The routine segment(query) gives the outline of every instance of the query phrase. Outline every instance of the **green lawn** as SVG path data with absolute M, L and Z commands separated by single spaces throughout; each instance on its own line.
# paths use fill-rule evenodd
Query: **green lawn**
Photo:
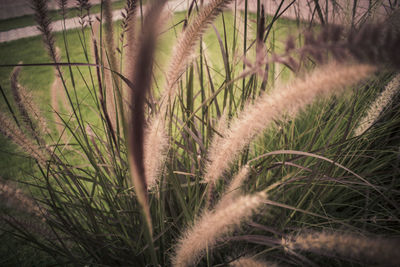
M 25 16 L 18 17 L 2 20 L 0 20 L 0 32 L 19 28 L 29 26 L 35 25 L 36 23 L 34 15 L 23 15 Z M 79 16 L 80 12 L 77 8 L 69 8 L 66 13 L 66 18 L 71 18 Z M 59 13 L 61 11 L 53 10 L 49 12 L 49 17 L 54 21 L 63 19 L 62 14 Z M 113 9 L 121 9 L 125 6 L 125 1 L 121 0 L 112 3 Z M 91 9 L 91 13 L 94 14 L 101 12 L 101 5 L 94 5 Z

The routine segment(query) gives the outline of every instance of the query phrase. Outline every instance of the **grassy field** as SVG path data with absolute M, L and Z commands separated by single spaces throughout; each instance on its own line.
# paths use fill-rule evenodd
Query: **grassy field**
M 0 32 L 24 27 L 28 26 L 37 25 L 35 20 L 34 15 L 26 15 L 19 17 L 2 20 L 0 20 Z M 80 12 L 77 8 L 69 8 L 66 13 L 66 18 L 71 18 L 79 16 Z M 54 11 L 50 11 L 49 14 L 53 21 L 60 20 L 62 19 L 62 14 L 59 13 L 61 12 L 56 10 Z M 125 4 L 124 1 L 117 1 L 112 3 L 113 9 L 119 9 L 123 8 Z M 94 5 L 91 9 L 92 14 L 100 13 L 101 9 L 101 5 Z
M 385 109 L 377 115 L 367 131 L 358 136 L 355 132 L 369 108 L 395 77 L 396 67 L 386 68 L 397 57 L 387 55 L 361 27 L 352 44 L 362 52 L 372 45 L 379 60 L 372 61 L 348 48 L 345 33 L 339 38 L 333 28 L 317 27 L 322 34 L 314 39 L 303 30 L 310 25 L 281 19 L 273 22 L 272 17 L 228 11 L 221 13 L 219 7 L 213 7 L 216 17 L 199 12 L 191 13 L 186 27 L 187 12 L 178 13 L 167 19 L 153 10 L 142 25 L 136 19 L 136 40 L 126 45 L 117 44 L 117 65 L 124 66 L 127 52 L 136 60 L 121 72 L 133 83 L 125 85 L 134 95 L 118 103 L 119 78 L 107 83 L 107 70 L 90 66 L 61 66 L 66 92 L 71 96 L 70 109 L 62 107 L 60 116 L 71 138 L 65 146 L 55 123 L 51 88 L 56 75 L 53 66 L 23 67 L 19 80 L 32 94 L 49 123 L 51 133 L 37 135 L 42 129 L 34 129 L 29 142 L 38 152 L 31 153 L 28 147 L 19 147 L 12 143 L 13 136 L 0 138 L 0 198 L 7 200 L 1 208 L 1 239 L 7 241 L 0 248 L 3 266 L 59 265 L 118 266 L 145 266 L 149 264 L 165 266 L 249 266 L 257 261 L 293 266 L 361 266 L 369 262 L 395 267 L 399 260 L 394 257 L 398 240 L 400 211 L 397 202 L 400 191 L 398 157 L 400 119 L 398 101 L 385 102 Z M 52 61 L 39 36 L 0 44 L 0 64 L 38 64 Z M 90 30 L 86 28 L 55 34 L 56 45 L 61 51 L 61 60 L 78 63 L 94 63 Z M 98 45 L 101 51 L 99 61 L 113 65 L 105 23 Z M 14 111 L 19 108 L 12 100 L 10 81 L 11 68 L 1 67 L 0 83 Z M 121 22 L 114 22 L 114 39 L 119 40 Z M 335 63 L 320 64 L 318 57 L 340 59 Z M 0 101 L 0 111 L 10 117 L 5 101 Z M 31 134 L 22 116 L 17 116 L 25 130 L 22 134 Z M 124 115 L 114 106 L 126 108 L 126 120 L 114 116 Z M 106 88 L 113 88 L 115 102 L 106 102 L 112 98 Z M 352 60 L 352 64 L 344 64 L 343 53 Z M 165 99 L 158 100 L 168 88 L 172 90 Z M 27 191 L 12 190 L 19 185 Z M 289 34 L 294 36 L 293 42 L 287 39 Z M 389 98 L 398 99 L 398 92 Z M 16 186 L 9 181 L 20 181 Z

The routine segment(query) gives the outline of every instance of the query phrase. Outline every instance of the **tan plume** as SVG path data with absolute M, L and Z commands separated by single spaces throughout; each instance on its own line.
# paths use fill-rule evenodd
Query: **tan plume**
M 19 188 L 18 188 L 13 184 L 0 178 L 0 199 L 2 200 L 2 204 L 15 210 L 19 210 L 25 214 L 29 214 L 34 215 L 40 218 L 44 221 L 45 219 L 44 215 L 45 215 L 43 208 L 39 207 L 39 206 L 33 199 L 29 197 Z
M 30 140 L 6 115 L 0 112 L 0 132 L 7 137 L 19 147 L 19 149 L 38 161 L 41 165 L 45 166 L 46 164 L 47 158 L 41 149 Z
M 220 239 L 228 234 L 239 226 L 242 222 L 251 217 L 254 212 L 261 206 L 265 197 L 265 193 L 255 193 L 257 194 L 238 197 L 228 205 L 223 208 L 216 209 L 212 211 L 205 211 L 203 215 L 194 223 L 194 225 L 185 232 L 178 242 L 176 249 L 176 253 L 172 261 L 174 266 L 179 267 L 190 266 L 195 265 L 204 254 L 207 248 L 215 246 Z
M 252 257 L 244 256 L 230 263 L 229 265 L 235 267 L 278 267 L 278 265 L 276 263 L 268 262 L 256 259 L 255 259 Z
M 12 93 L 14 100 L 21 115 L 26 129 L 32 136 L 39 140 L 42 140 L 42 135 L 50 133 L 50 131 L 47 126 L 47 121 L 40 111 L 38 107 L 33 100 L 33 98 L 29 91 L 20 84 L 19 85 L 18 78 L 22 67 L 18 66 L 14 68 L 10 78 L 11 84 Z
M 226 136 L 219 144 L 217 153 L 209 156 L 209 163 L 206 167 L 204 179 L 208 182 L 213 182 L 217 181 L 233 162 L 244 147 L 248 144 L 259 134 L 268 127 L 271 122 L 281 118 L 286 114 L 294 115 L 303 108 L 314 101 L 315 97 L 321 97 L 340 92 L 347 86 L 353 85 L 371 75 L 376 69 L 374 66 L 363 64 L 355 64 L 351 65 L 334 63 L 330 63 L 313 71 L 303 78 L 297 78 L 287 85 L 278 86 L 271 94 L 264 94 L 253 104 L 248 104 L 240 114 L 236 120 L 232 121 L 230 128 Z
M 381 238 L 372 238 L 348 233 L 332 232 L 310 232 L 295 236 L 291 236 L 282 239 L 282 244 L 286 250 L 301 250 L 322 253 L 334 253 L 339 256 L 356 259 L 357 260 L 372 263 L 382 264 L 382 266 L 400 266 L 400 260 L 398 256 L 398 248 L 400 244 L 399 240 L 393 240 Z
M 144 139 L 144 161 L 147 184 L 150 189 L 155 186 L 161 171 L 163 163 L 165 162 L 167 150 L 166 149 L 168 145 L 168 137 L 165 132 L 165 120 L 160 122 L 154 122 L 150 124 L 154 127 L 146 128 Z M 159 119 L 158 117 L 154 119 Z
M 366 114 L 360 121 L 354 133 L 355 136 L 360 136 L 368 129 L 372 126 L 374 122 L 378 119 L 385 107 L 387 107 L 391 102 L 396 93 L 400 90 L 400 74 L 397 74 L 385 87 L 384 91 L 381 93 L 371 105 Z
M 216 208 L 222 208 L 226 206 L 233 200 L 238 196 L 240 195 L 240 188 L 249 175 L 250 171 L 250 167 L 248 165 L 244 165 L 233 178 L 230 182 L 227 189 L 225 191 L 223 195 Z
M 185 67 L 188 59 L 192 53 L 198 40 L 199 40 L 209 24 L 220 14 L 223 8 L 233 0 L 213 0 L 201 9 L 196 17 L 187 27 L 184 32 L 180 35 L 172 55 L 172 58 L 167 71 L 166 88 L 164 92 L 163 91 L 162 101 L 168 101 L 173 99 L 175 95 L 174 87 Z

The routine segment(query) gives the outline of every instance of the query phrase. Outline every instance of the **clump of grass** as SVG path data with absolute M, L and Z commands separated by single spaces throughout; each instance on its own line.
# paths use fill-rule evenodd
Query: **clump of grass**
M 227 29 L 228 15 L 236 26 L 238 14 L 224 13 L 223 7 L 232 1 L 216 0 L 198 6 L 193 2 L 185 17 L 182 32 L 178 23 L 169 30 L 180 32 L 162 83 L 155 73 L 158 66 L 157 43 L 165 0 L 148 3 L 145 16 L 140 18 L 143 3 L 129 0 L 126 6 L 121 34 L 116 42 L 109 1 L 103 2 L 105 25 L 82 21 L 91 12 L 87 1 L 78 1 L 82 22 L 79 34 L 85 62 L 72 62 L 67 33 L 62 34 L 67 63 L 63 63 L 57 51 L 44 0 L 33 0 L 44 43 L 71 107 L 70 118 L 57 114 L 64 131 L 69 135 L 71 150 L 60 149 L 60 134 L 27 136 L 19 117 L 27 117 L 32 122 L 39 121 L 23 103 L 17 81 L 18 67 L 12 78 L 15 89 L 14 103 L 9 103 L 7 95 L 2 92 L 14 120 L 0 111 L 0 131 L 37 163 L 31 174 L 33 181 L 26 182 L 42 205 L 50 233 L 41 235 L 24 220 L 3 216 L 16 235 L 52 255 L 63 264 L 79 265 L 180 266 L 227 264 L 238 266 L 313 265 L 302 251 L 324 255 L 326 251 L 361 262 L 364 257 L 383 264 L 398 264 L 393 258 L 395 242 L 385 239 L 374 240 L 353 234 L 376 230 L 377 234 L 394 235 L 398 229 L 391 223 L 399 219 L 397 177 L 384 169 L 396 170 L 394 159 L 398 154 L 396 109 L 392 109 L 386 115 L 390 118 L 362 139 L 351 136 L 363 106 L 368 103 L 375 85 L 369 80 L 370 90 L 362 89 L 362 83 L 385 67 L 397 70 L 399 61 L 396 55 L 399 38 L 390 27 L 379 33 L 376 25 L 370 33 L 364 27 L 357 33 L 350 31 L 350 36 L 338 27 L 323 27 L 318 36 L 310 32 L 300 37 L 298 49 L 296 38 L 289 38 L 283 49 L 269 52 L 270 34 L 279 15 L 279 9 L 269 25 L 260 4 L 255 15 L 257 31 L 247 30 L 250 13 L 244 13 L 243 40 L 238 42 L 241 31 L 232 26 L 232 36 Z M 204 34 L 219 14 L 222 27 L 214 27 L 222 64 L 214 64 L 215 51 L 205 45 Z M 278 77 L 273 68 L 276 64 L 298 76 L 290 82 L 274 81 L 275 86 L 269 86 L 272 77 Z M 3 186 L 3 194 L 16 201 L 22 197 Z M 295 233 L 309 227 L 315 230 L 312 235 Z M 351 234 L 344 237 L 337 229 L 348 228 Z M 379 217 L 375 226 L 370 222 L 372 215 Z M 21 110 L 21 116 L 15 116 L 14 106 Z M 360 87 L 353 95 L 349 87 Z M 103 34 L 96 34 L 96 27 L 102 28 Z M 161 98 L 151 92 L 161 90 Z M 317 231 L 328 226 L 332 231 Z M 70 72 L 60 71 L 64 64 Z M 225 175 L 232 178 L 229 182 L 222 179 Z M 262 262 L 261 257 L 273 263 Z M 254 44 L 247 44 L 254 37 Z

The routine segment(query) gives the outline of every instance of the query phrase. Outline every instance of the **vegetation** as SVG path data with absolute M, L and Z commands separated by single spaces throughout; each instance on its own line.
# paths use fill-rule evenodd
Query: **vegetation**
M 4 265 L 170 266 L 252 266 L 287 265 L 324 266 L 376 264 L 387 266 L 399 266 L 396 248 L 399 244 L 399 123 L 398 90 L 400 83 L 399 35 L 395 17 L 397 10 L 394 5 L 385 23 L 355 22 L 347 27 L 326 25 L 329 17 L 321 11 L 320 1 L 313 2 L 322 25 L 278 19 L 286 7 L 283 2 L 272 16 L 264 15 L 264 6 L 258 0 L 255 14 L 237 9 L 223 11 L 232 0 L 214 0 L 204 3 L 192 2 L 188 11 L 172 17 L 163 11 L 165 1 L 149 1 L 142 18 L 138 1 L 126 0 L 123 21 L 112 24 L 110 0 L 102 2 L 103 23 L 88 20 L 87 12 L 93 13 L 85 0 L 78 0 L 82 29 L 54 34 L 50 28 L 50 20 L 45 0 L 32 0 L 45 49 L 39 49 L 38 38 L 4 44 L 0 53 L 22 53 L 19 64 L 3 55 L 0 76 L 1 93 L 0 132 L 5 136 L 0 185 L 2 238 L 22 249 L 3 261 Z M 32 251 L 25 246 L 25 241 L 42 255 L 37 261 L 22 256 Z M 10 253 L 10 244 L 1 246 L 0 253 Z M 61 13 L 65 18 L 65 1 L 60 1 Z M 6 167 L 18 163 L 21 168 Z
M 19 28 L 24 27 L 37 25 L 35 20 L 34 15 L 25 15 L 23 16 L 1 20 L 0 21 L 0 32 Z M 70 8 L 66 10 L 65 18 L 73 18 L 80 15 L 80 11 L 76 8 Z M 63 17 L 58 10 L 52 10 L 48 12 L 48 16 L 54 21 L 63 19 Z M 113 9 L 120 9 L 124 7 L 124 1 L 115 1 L 111 4 Z M 91 14 L 96 14 L 101 12 L 101 5 L 93 5 L 91 8 Z

